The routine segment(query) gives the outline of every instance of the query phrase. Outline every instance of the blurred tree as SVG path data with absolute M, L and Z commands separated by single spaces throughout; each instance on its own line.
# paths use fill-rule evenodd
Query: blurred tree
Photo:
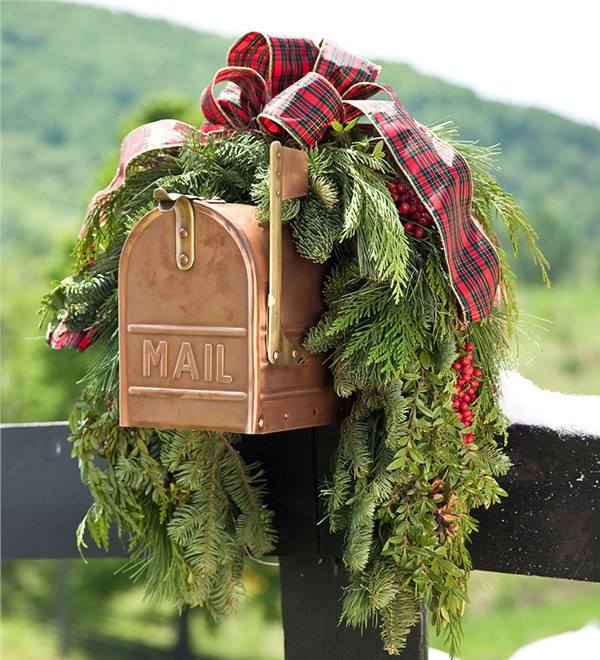
M 119 151 L 119 146 L 123 138 L 131 131 L 141 125 L 163 119 L 176 119 L 194 126 L 199 125 L 203 116 L 183 94 L 175 92 L 163 93 L 151 98 L 139 106 L 119 124 L 114 144 L 103 160 L 94 178 L 93 192 L 104 187 L 113 177 L 118 163 Z
M 576 223 L 571 217 L 558 216 L 546 207 L 538 207 L 530 215 L 532 224 L 536 229 L 539 235 L 539 243 L 540 247 L 550 263 L 551 268 L 550 272 L 551 280 L 555 283 L 581 274 L 579 257 L 581 253 L 581 237 L 576 229 Z M 521 245 L 522 255 L 516 261 L 516 270 L 519 280 L 535 283 L 539 282 L 539 273 L 528 257 L 526 247 Z M 590 249 L 588 245 L 586 252 Z

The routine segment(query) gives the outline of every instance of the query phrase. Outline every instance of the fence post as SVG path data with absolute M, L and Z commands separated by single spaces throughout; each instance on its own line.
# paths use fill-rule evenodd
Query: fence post
M 173 655 L 174 660 L 192 660 L 192 654 L 190 645 L 189 624 L 190 611 L 188 607 L 184 607 L 180 612 L 176 614 L 176 620 L 177 638 Z
M 345 576 L 339 560 L 333 558 L 299 557 L 280 557 L 280 577 L 286 660 L 378 660 L 390 660 L 390 656 L 384 651 L 379 632 L 372 626 L 361 632 L 339 624 L 341 609 L 342 592 L 345 582 Z M 422 616 L 421 623 L 413 628 L 409 636 L 406 649 L 398 657 L 402 660 L 428 660 L 425 616 Z

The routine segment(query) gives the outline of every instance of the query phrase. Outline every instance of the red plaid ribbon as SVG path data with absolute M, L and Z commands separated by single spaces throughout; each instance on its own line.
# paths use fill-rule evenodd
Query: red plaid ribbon
M 138 127 L 126 135 L 121 144 L 118 167 L 115 175 L 107 187 L 96 193 L 88 205 L 79 237 L 85 236 L 88 217 L 93 209 L 106 203 L 112 193 L 122 186 L 130 169 L 135 165 L 137 160 L 153 151 L 163 151 L 180 147 L 185 140 L 186 136 L 193 132 L 194 128 L 186 123 L 174 120 L 166 119 L 145 124 Z
M 479 321 L 490 313 L 499 283 L 499 257 L 493 245 L 471 214 L 472 176 L 464 158 L 449 145 L 441 141 L 409 115 L 392 90 L 375 83 L 379 70 L 377 65 L 355 56 L 324 39 L 318 47 L 308 39 L 271 37 L 258 32 L 250 32 L 239 39 L 230 49 L 226 67 L 218 71 L 213 80 L 201 95 L 200 104 L 205 117 L 201 132 L 261 130 L 275 139 L 287 134 L 304 148 L 314 147 L 324 138 L 333 121 L 344 123 L 357 116 L 364 115 L 383 139 L 399 167 L 431 214 L 440 233 L 453 289 L 468 321 Z M 174 146 L 182 142 L 189 127 L 184 131 L 171 127 L 162 127 L 163 136 L 153 142 Z M 127 162 L 122 156 L 118 175 L 101 197 L 121 185 L 128 163 L 142 152 L 138 150 Z M 388 100 L 367 100 L 377 92 L 385 92 Z M 91 206 L 99 203 L 95 197 Z
M 499 281 L 499 259 L 493 245 L 471 215 L 472 183 L 471 174 L 465 159 L 449 145 L 439 140 L 410 116 L 391 89 L 375 84 L 380 67 L 355 56 L 328 41 L 322 41 L 318 49 L 310 40 L 271 37 L 252 31 L 233 44 L 228 56 L 228 66 L 220 70 L 201 96 L 201 105 L 206 121 L 202 128 L 205 133 L 232 128 L 236 130 L 261 129 L 276 139 L 288 133 L 304 148 L 314 147 L 325 135 L 333 121 L 343 123 L 363 114 L 382 137 L 398 165 L 432 216 L 440 233 L 453 288 L 468 321 L 478 321 L 490 313 Z M 378 92 L 385 92 L 390 100 L 366 100 Z M 222 82 L 228 83 L 220 94 L 215 93 L 215 87 Z
M 52 349 L 57 350 L 69 348 L 70 349 L 76 349 L 80 352 L 86 350 L 92 341 L 95 333 L 95 328 L 93 327 L 86 331 L 69 331 L 64 323 L 60 322 L 55 328 L 49 328 L 46 340 L 48 344 Z
M 500 274 L 498 254 L 487 236 L 471 214 L 472 190 L 471 174 L 465 159 L 454 149 L 412 118 L 389 87 L 380 87 L 392 100 L 346 101 L 350 106 L 370 120 L 384 140 L 394 158 L 435 221 L 440 233 L 453 287 L 468 320 L 477 321 L 485 317 L 490 311 L 498 287 Z

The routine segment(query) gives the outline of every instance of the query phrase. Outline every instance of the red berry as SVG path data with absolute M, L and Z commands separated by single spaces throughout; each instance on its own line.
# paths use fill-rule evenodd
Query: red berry
M 409 212 L 410 208 L 409 204 L 405 202 L 402 202 L 399 207 L 399 211 L 402 215 L 406 215 Z
M 411 233 L 413 232 L 415 228 L 413 224 L 409 222 L 407 222 L 403 225 L 406 232 Z
M 469 410 L 469 406 L 467 402 L 463 401 L 460 405 L 460 410 L 464 412 L 468 411 Z
M 476 395 L 475 389 L 471 386 L 467 389 L 467 394 L 473 399 Z
M 464 366 L 470 365 L 472 362 L 472 358 L 468 355 L 461 358 L 461 364 Z
M 472 380 L 471 382 L 471 386 L 475 391 L 479 386 L 480 385 L 479 381 L 475 380 Z
M 479 368 L 475 368 L 477 369 L 474 369 L 473 374 L 476 378 L 480 378 L 482 376 L 482 372 Z
M 465 350 L 469 352 L 472 352 L 474 347 L 472 343 L 470 342 L 466 342 L 464 346 Z
M 452 364 L 452 368 L 457 371 L 459 371 L 461 368 L 461 363 L 458 361 L 456 361 Z
M 415 238 L 420 239 L 421 239 L 424 237 L 425 233 L 424 229 L 421 227 L 417 227 L 414 231 Z
M 471 401 L 471 398 L 466 392 L 463 397 L 463 400 L 468 403 L 472 402 Z
M 399 182 L 397 184 L 397 189 L 400 194 L 404 194 L 407 190 L 407 188 L 403 183 Z
M 474 441 L 474 434 L 471 432 L 467 432 L 463 437 L 463 441 L 465 445 L 469 445 L 473 443 Z

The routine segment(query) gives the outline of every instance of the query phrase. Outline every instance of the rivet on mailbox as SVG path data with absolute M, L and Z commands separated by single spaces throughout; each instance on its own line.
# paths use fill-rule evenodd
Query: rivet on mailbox
M 339 402 L 333 390 L 330 373 L 323 356 L 310 354 L 300 345 L 305 332 L 318 320 L 323 308 L 320 294 L 325 267 L 305 260 L 295 252 L 288 229 L 281 224 L 281 201 L 307 194 L 307 153 L 272 143 L 270 155 L 270 219 L 268 231 L 258 224 L 255 207 L 177 195 L 158 189 L 154 194 L 160 206 L 146 215 L 130 233 L 122 252 L 119 270 L 120 416 L 121 426 L 210 429 L 255 434 L 329 424 L 338 420 Z

